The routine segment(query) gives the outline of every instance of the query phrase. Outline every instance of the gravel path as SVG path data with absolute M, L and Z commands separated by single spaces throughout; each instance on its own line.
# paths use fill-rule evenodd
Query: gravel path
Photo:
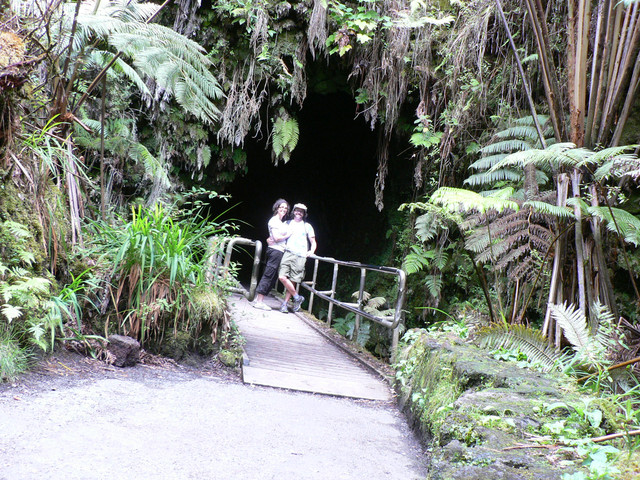
M 425 478 L 426 471 L 422 449 L 394 404 L 341 398 L 244 385 L 233 375 L 213 363 L 196 368 L 173 365 L 139 365 L 133 368 L 119 369 L 76 355 L 63 353 L 44 362 L 38 370 L 11 384 L 0 384 L 0 480 L 81 479 L 280 479 L 396 479 L 408 480 Z

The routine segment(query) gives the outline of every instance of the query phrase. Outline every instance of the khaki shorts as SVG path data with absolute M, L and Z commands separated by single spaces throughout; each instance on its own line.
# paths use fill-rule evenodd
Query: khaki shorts
M 280 264 L 279 271 L 279 277 L 288 277 L 292 282 L 299 283 L 303 281 L 306 262 L 307 258 L 302 256 L 297 255 L 287 251 L 285 251 Z

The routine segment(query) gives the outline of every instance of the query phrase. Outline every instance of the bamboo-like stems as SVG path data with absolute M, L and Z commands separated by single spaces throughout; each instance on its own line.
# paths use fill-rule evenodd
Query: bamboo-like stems
M 549 305 L 557 303 L 562 300 L 561 296 L 562 288 L 562 281 L 561 277 L 562 261 L 561 255 L 559 254 L 562 249 L 562 245 L 559 241 L 555 251 L 548 301 L 542 332 L 543 336 L 548 335 L 551 344 L 552 338 L 551 334 L 552 320 Z M 568 175 L 563 173 L 557 176 L 557 205 L 562 207 L 566 206 L 566 202 L 568 194 L 568 186 L 569 180 Z

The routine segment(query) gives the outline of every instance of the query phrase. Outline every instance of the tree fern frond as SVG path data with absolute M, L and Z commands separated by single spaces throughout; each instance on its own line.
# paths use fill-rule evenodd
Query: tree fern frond
M 498 170 L 488 170 L 488 171 L 472 175 L 462 182 L 471 186 L 488 185 L 492 185 L 501 181 L 509 181 L 518 182 L 523 179 L 523 174 L 507 169 L 500 169 Z
M 637 145 L 627 145 L 623 146 L 617 146 L 608 148 L 594 152 L 577 165 L 579 167 L 586 165 L 594 165 L 599 166 L 611 160 L 618 158 L 625 160 L 633 160 L 638 158 L 633 154 L 625 154 L 626 151 L 633 150 L 639 146 Z
M 508 140 L 492 143 L 480 149 L 480 153 L 485 154 L 493 154 L 509 152 L 514 151 L 525 151 L 531 149 L 531 145 L 527 142 L 523 140 L 513 138 Z
M 573 210 L 569 208 L 550 204 L 546 202 L 534 200 L 530 200 L 523 203 L 523 207 L 530 207 L 536 211 L 559 218 L 564 219 L 571 219 L 575 218 Z
M 549 347 L 547 340 L 543 337 L 540 331 L 536 329 L 532 329 L 522 325 L 512 325 L 494 324 L 479 331 L 476 338 L 481 348 L 492 350 L 497 349 L 502 347 L 507 349 L 516 351 L 518 350 L 527 355 L 528 359 L 533 362 L 540 364 L 547 372 L 556 367 L 561 357 L 553 348 Z
M 441 226 L 441 222 L 438 221 L 435 214 L 431 212 L 426 213 L 418 216 L 415 221 L 415 226 L 414 226 L 416 234 L 422 242 L 427 242 L 435 238 Z
M 480 159 L 472 163 L 469 167 L 470 169 L 479 170 L 485 170 L 491 167 L 501 160 L 506 157 L 507 153 L 497 153 L 499 154 L 490 155 L 481 157 Z
M 433 193 L 430 199 L 432 203 L 440 205 L 448 211 L 453 212 L 468 212 L 475 211 L 481 213 L 485 213 L 489 208 L 501 213 L 504 209 L 518 210 L 520 206 L 515 202 L 504 198 L 504 192 L 507 190 L 500 190 L 490 196 L 483 196 L 477 193 L 468 190 L 449 187 L 441 187 Z M 512 193 L 513 189 L 507 189 Z
M 608 230 L 617 234 L 618 229 L 624 240 L 637 246 L 640 245 L 640 219 L 625 210 L 617 208 L 611 208 L 611 212 L 608 207 L 594 207 L 588 206 L 588 213 L 603 220 Z M 613 217 L 610 213 L 613 212 Z
M 154 157 L 144 145 L 136 142 L 131 147 L 129 151 L 129 156 L 144 167 L 145 175 L 151 180 L 155 182 L 159 182 L 163 187 L 168 188 L 171 184 L 164 166 Z
M 589 342 L 589 333 L 584 315 L 575 305 L 571 304 L 567 306 L 566 302 L 562 304 L 549 304 L 550 311 L 551 315 L 562 329 L 565 336 L 570 343 L 578 350 L 586 348 Z
M 442 271 L 446 266 L 449 261 L 450 255 L 445 251 L 441 248 L 437 248 L 434 253 L 433 260 L 435 267 Z
M 583 215 L 588 215 L 591 213 L 589 211 L 591 207 L 587 204 L 583 198 L 579 197 L 570 197 L 572 198 L 568 198 L 566 202 L 568 206 L 573 207 L 578 206 L 580 209 Z
M 506 129 L 496 133 L 496 138 L 513 138 L 517 139 L 520 138 L 535 142 L 538 138 L 538 132 L 534 125 L 530 125 L 517 125 Z M 531 148 L 531 145 L 528 143 L 526 148 Z
M 134 84 L 145 98 L 151 98 L 151 93 L 146 84 L 137 71 L 121 58 L 118 58 L 112 68 L 114 72 L 123 74 L 127 78 Z M 116 56 L 112 53 L 107 51 L 101 51 L 93 50 L 89 56 L 88 63 L 94 65 L 98 68 L 103 68 Z

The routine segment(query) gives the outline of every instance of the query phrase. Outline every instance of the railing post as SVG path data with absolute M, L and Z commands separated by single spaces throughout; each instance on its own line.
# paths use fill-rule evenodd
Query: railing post
M 361 267 L 360 272 L 360 282 L 357 303 L 357 309 L 362 311 L 366 274 L 366 269 Z M 355 317 L 355 321 L 353 339 L 357 342 L 359 334 L 361 314 L 357 313 Z
M 337 263 L 334 263 L 334 268 L 333 273 L 331 290 L 330 297 L 333 301 L 335 299 L 336 285 L 337 285 L 338 267 L 339 267 Z M 334 304 L 332 300 L 329 304 L 327 319 L 327 326 L 331 327 L 333 306 Z
M 313 290 L 311 290 L 309 301 L 309 312 L 312 312 L 314 298 L 314 294 L 313 292 L 316 288 L 317 275 L 318 271 L 319 262 L 318 258 L 314 258 L 314 266 L 311 286 L 312 286 Z

